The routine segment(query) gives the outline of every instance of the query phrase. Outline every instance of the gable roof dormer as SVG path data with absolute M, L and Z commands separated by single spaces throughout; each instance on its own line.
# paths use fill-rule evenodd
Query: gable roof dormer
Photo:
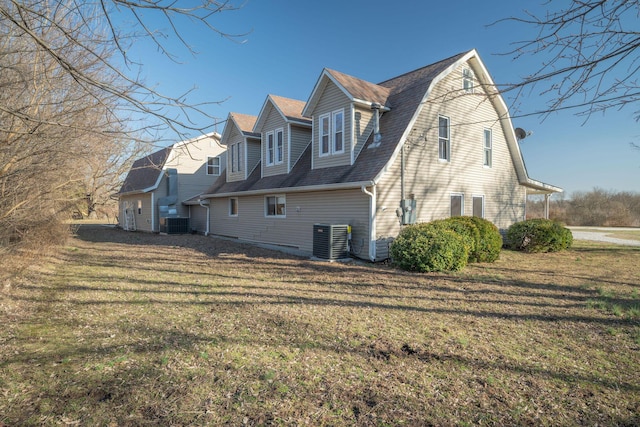
M 302 113 L 305 116 L 310 117 L 315 109 L 326 86 L 330 82 L 336 85 L 351 102 L 369 106 L 375 103 L 379 104 L 384 107 L 389 107 L 386 105 L 390 93 L 390 89 L 331 69 L 325 68 L 317 82 Z
M 306 104 L 304 101 L 297 100 L 270 94 L 265 100 L 253 128 L 253 132 L 260 133 L 268 116 L 269 108 L 274 108 L 282 117 L 287 123 L 291 123 L 309 127 L 311 126 L 311 120 L 308 118 L 303 116 L 302 112 Z
M 226 177 L 228 181 L 232 181 L 245 180 L 250 173 L 258 164 L 260 160 L 260 134 L 252 131 L 258 117 L 239 113 L 229 113 L 226 125 L 222 134 L 221 144 L 227 146 L 228 153 L 227 158 Z
M 312 123 L 310 119 L 303 116 L 302 111 L 306 102 L 274 95 L 268 95 L 261 109 L 253 129 L 254 133 L 260 134 L 262 139 L 261 156 L 261 177 L 289 173 L 310 141 Z

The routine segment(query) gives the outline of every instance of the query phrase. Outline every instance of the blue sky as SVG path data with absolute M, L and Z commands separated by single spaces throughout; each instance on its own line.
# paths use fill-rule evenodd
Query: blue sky
M 225 101 L 207 109 L 211 115 L 224 119 L 230 111 L 257 115 L 269 93 L 306 101 L 324 66 L 373 82 L 379 82 L 470 49 L 476 49 L 496 83 L 512 83 L 539 67 L 544 57 L 526 57 L 513 61 L 511 56 L 499 55 L 510 50 L 511 43 L 535 37 L 535 29 L 511 22 L 492 23 L 503 17 L 521 16 L 524 10 L 544 10 L 543 1 L 498 0 L 487 2 L 456 0 L 445 2 L 418 1 L 342 0 L 307 1 L 299 0 L 247 0 L 240 10 L 221 13 L 212 21 L 220 30 L 230 33 L 247 33 L 244 43 L 231 42 L 189 22 L 179 22 L 182 33 L 199 55 L 194 56 L 183 49 L 175 38 L 166 38 L 166 45 L 179 59 L 180 63 L 170 62 L 148 42 L 138 42 L 129 53 L 143 64 L 142 73 L 148 84 L 157 85 L 158 90 L 175 96 L 192 89 L 188 99 L 192 102 Z M 520 143 L 530 178 L 563 187 L 567 193 L 590 190 L 596 187 L 619 191 L 640 191 L 640 150 L 631 147 L 632 141 L 640 146 L 640 124 L 633 119 L 633 107 L 590 117 L 588 121 L 567 110 L 543 118 L 538 116 L 518 116 L 545 109 L 541 98 L 536 90 L 520 98 L 515 106 L 508 95 L 504 98 L 511 107 L 514 125 L 534 132 Z M 148 16 L 158 28 L 167 29 L 167 24 Z M 196 119 L 202 127 L 208 124 L 204 118 Z

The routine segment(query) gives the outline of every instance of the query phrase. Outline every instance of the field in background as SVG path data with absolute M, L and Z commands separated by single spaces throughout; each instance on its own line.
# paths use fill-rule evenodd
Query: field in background
M 473 265 L 456 274 L 408 274 L 381 265 L 314 262 L 238 243 L 199 236 L 165 236 L 127 232 L 99 226 L 82 226 L 66 248 L 41 266 L 30 266 L 22 274 L 2 279 L 0 297 L 0 425 L 141 425 L 235 424 L 384 425 L 444 424 L 448 425 L 529 424 L 636 425 L 640 423 L 640 248 L 578 242 L 573 250 L 556 254 L 521 254 L 504 250 L 498 263 Z

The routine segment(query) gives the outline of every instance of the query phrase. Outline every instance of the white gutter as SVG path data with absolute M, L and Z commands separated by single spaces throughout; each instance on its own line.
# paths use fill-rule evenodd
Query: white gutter
M 370 261 L 375 262 L 376 260 L 376 245 L 375 241 L 376 227 L 376 189 L 375 185 L 372 185 L 372 190 L 371 192 L 367 190 L 365 185 L 361 185 L 361 191 L 365 194 L 369 196 L 369 206 L 370 210 L 369 217 L 369 229 L 370 233 L 369 240 L 369 257 Z
M 308 192 L 334 190 L 360 188 L 363 186 L 371 186 L 376 185 L 371 181 L 362 181 L 360 182 L 351 182 L 331 184 L 321 185 L 313 185 L 297 187 L 271 188 L 256 190 L 242 191 L 223 193 L 204 194 L 200 197 L 204 199 L 211 198 L 217 198 L 241 196 L 247 196 L 267 194 L 272 194 L 275 192 L 288 194 L 289 193 Z
M 208 236 L 210 233 L 210 206 L 208 202 L 205 205 L 204 202 L 202 199 L 198 200 L 199 204 L 201 207 L 205 207 L 207 211 L 206 216 L 205 236 Z

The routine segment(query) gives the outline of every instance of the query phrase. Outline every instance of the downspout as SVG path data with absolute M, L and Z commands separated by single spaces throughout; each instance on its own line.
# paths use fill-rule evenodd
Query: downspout
M 369 206 L 370 210 L 369 215 L 369 229 L 370 233 L 369 240 L 369 258 L 372 262 L 376 262 L 376 245 L 375 241 L 376 227 L 376 194 L 375 185 L 372 185 L 372 192 L 368 191 L 365 185 L 361 185 L 361 191 L 365 194 L 369 196 Z
M 156 232 L 155 215 L 156 206 L 155 205 L 155 193 L 153 190 L 151 193 L 151 230 L 152 232 Z M 159 228 L 158 226 L 158 230 L 159 232 Z
M 206 208 L 206 216 L 205 231 L 204 235 L 207 236 L 210 234 L 210 205 L 208 204 L 203 204 L 203 200 L 199 199 L 198 201 L 200 206 Z

